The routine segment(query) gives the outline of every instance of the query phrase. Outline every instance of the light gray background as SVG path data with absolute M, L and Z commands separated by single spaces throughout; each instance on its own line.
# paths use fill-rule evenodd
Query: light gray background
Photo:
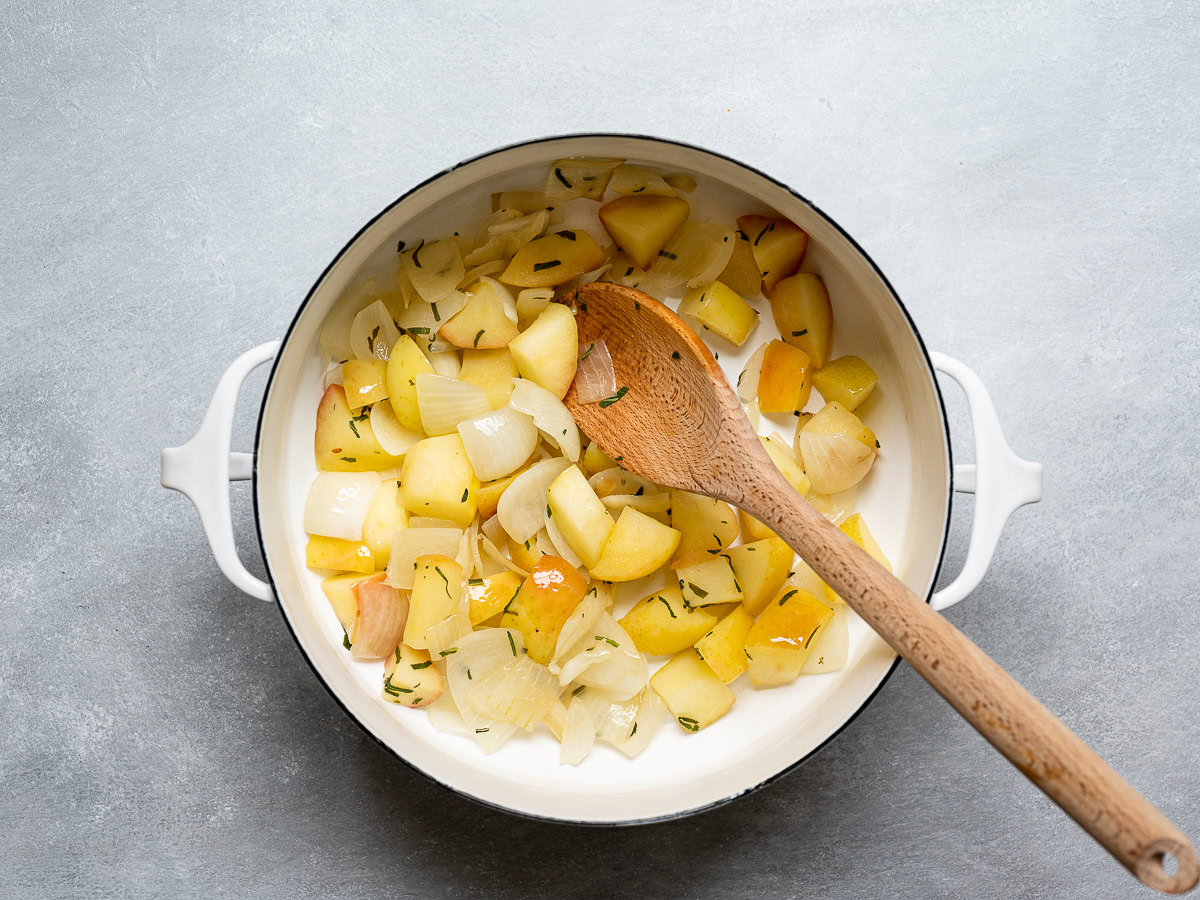
M 644 131 L 709 146 L 763 168 L 808 195 L 868 248 L 904 298 L 930 345 L 967 361 L 991 387 L 1015 449 L 1046 464 L 1046 502 L 1016 515 L 982 588 L 949 615 L 1193 836 L 1200 835 L 1197 549 L 1200 538 L 1197 480 L 1200 73 L 1197 6 L 1175 3 L 740 2 L 612 7 L 599 3 L 91 3 L 0 3 L 0 429 L 7 451 L 1 468 L 0 893 L 6 896 L 551 897 L 1132 897 L 1149 895 L 998 757 L 905 667 L 834 744 L 781 783 L 707 815 L 639 830 L 579 830 L 530 822 L 482 809 L 429 783 L 383 752 L 344 715 L 313 677 L 273 606 L 240 596 L 217 571 L 188 501 L 158 487 L 158 450 L 190 437 L 222 369 L 245 348 L 281 335 L 307 288 L 344 241 L 394 196 L 448 164 L 506 142 L 587 129 Z M 260 571 L 246 487 L 234 489 L 237 534 L 252 568 Z M 958 504 L 948 570 L 962 562 L 970 500 Z M 960 458 L 970 458 L 962 402 L 948 391 Z M 247 396 L 237 431 L 248 445 L 257 396 Z

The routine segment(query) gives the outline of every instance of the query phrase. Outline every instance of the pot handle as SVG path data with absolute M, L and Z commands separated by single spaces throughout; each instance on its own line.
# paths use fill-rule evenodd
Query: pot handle
M 252 370 L 275 357 L 280 347 L 280 341 L 272 341 L 249 350 L 232 363 L 220 378 L 204 418 L 195 436 L 183 446 L 164 449 L 161 454 L 161 482 L 164 487 L 182 492 L 192 501 L 196 508 L 218 566 L 228 579 L 243 592 L 262 600 L 270 601 L 273 596 L 271 586 L 251 574 L 238 557 L 234 539 L 229 496 L 229 481 L 249 480 L 253 473 L 253 455 L 248 453 L 231 452 L 233 416 L 241 385 Z
M 972 529 L 966 560 L 960 573 L 953 582 L 933 595 L 931 605 L 936 610 L 943 610 L 960 601 L 980 584 L 991 561 L 1002 531 L 1012 513 L 1022 505 L 1038 502 L 1042 497 L 1042 465 L 1021 459 L 1013 452 L 1006 441 L 990 395 L 978 376 L 964 364 L 942 353 L 932 352 L 930 356 L 935 370 L 951 377 L 962 389 L 967 399 L 975 441 L 976 463 L 954 465 L 953 487 L 956 492 L 973 493 L 976 497 Z

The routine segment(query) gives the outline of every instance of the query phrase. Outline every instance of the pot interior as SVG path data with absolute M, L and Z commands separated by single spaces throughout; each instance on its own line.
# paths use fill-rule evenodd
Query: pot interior
M 457 166 L 419 186 L 380 215 L 351 242 L 320 279 L 290 329 L 269 384 L 260 420 L 255 491 L 263 551 L 284 615 L 316 672 L 351 715 L 392 751 L 434 779 L 485 802 L 522 813 L 560 820 L 607 823 L 645 820 L 681 814 L 723 801 L 761 784 L 805 758 L 838 731 L 867 702 L 892 669 L 896 656 L 862 621 L 850 615 L 851 649 L 847 665 L 840 673 L 804 677 L 787 687 L 756 691 L 743 677 L 734 686 L 738 702 L 719 723 L 697 734 L 687 734 L 667 720 L 651 745 L 633 761 L 603 743 L 578 767 L 558 766 L 558 743 L 547 733 L 519 734 L 491 756 L 484 756 L 469 738 L 435 732 L 424 715 L 380 700 L 382 663 L 355 663 L 341 646 L 342 632 L 314 574 L 305 568 L 302 512 L 308 486 L 315 473 L 312 446 L 315 410 L 323 389 L 324 363 L 318 342 L 321 325 L 345 288 L 377 269 L 395 265 L 396 242 L 435 238 L 478 223 L 489 211 L 493 191 L 541 187 L 550 161 L 567 156 L 618 156 L 696 178 L 701 187 L 688 197 L 694 216 L 728 222 L 745 213 L 774 212 L 792 219 L 812 236 L 804 269 L 821 274 L 828 286 L 835 313 L 834 357 L 851 352 L 866 359 L 880 375 L 877 388 L 859 412 L 880 438 L 881 451 L 873 472 L 859 489 L 857 506 L 902 580 L 923 596 L 931 591 L 942 554 L 949 512 L 950 460 L 946 423 L 933 373 L 916 331 L 889 286 L 855 244 L 810 204 L 757 172 L 703 150 L 645 138 L 618 136 L 574 136 L 518 145 Z M 713 342 L 727 375 L 734 382 L 754 347 L 777 335 L 767 303 L 758 301 L 762 322 L 742 348 Z M 789 416 L 762 417 L 762 434 L 777 430 L 791 443 L 796 420 Z M 617 615 L 653 587 L 641 585 L 618 593 Z

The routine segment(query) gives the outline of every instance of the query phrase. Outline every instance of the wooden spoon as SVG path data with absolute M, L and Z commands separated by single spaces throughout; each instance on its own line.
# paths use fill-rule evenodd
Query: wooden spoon
M 581 286 L 567 298 L 576 307 L 580 344 L 604 339 L 613 359 L 618 385 L 628 388 L 619 401 L 605 406 L 579 403 L 572 387 L 565 401 L 584 433 L 628 469 L 659 484 L 717 497 L 740 507 L 773 529 L 887 642 L 999 751 L 1146 885 L 1171 894 L 1191 890 L 1200 874 L 1196 854 L 1186 836 L 976 645 L 828 521 L 791 487 L 765 453 L 725 376 L 704 343 L 673 311 L 643 292 L 619 285 L 596 283 Z M 1178 862 L 1173 874 L 1163 867 L 1167 853 Z

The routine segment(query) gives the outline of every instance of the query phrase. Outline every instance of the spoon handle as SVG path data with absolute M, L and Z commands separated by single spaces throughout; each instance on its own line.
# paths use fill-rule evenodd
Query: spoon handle
M 1145 884 L 1169 894 L 1191 890 L 1200 875 L 1195 850 L 1182 832 L 980 648 L 821 515 L 783 480 L 773 466 L 756 472 L 742 506 L 778 533 L 850 606 L 1003 755 Z M 1173 873 L 1164 868 L 1164 853 L 1178 861 Z

